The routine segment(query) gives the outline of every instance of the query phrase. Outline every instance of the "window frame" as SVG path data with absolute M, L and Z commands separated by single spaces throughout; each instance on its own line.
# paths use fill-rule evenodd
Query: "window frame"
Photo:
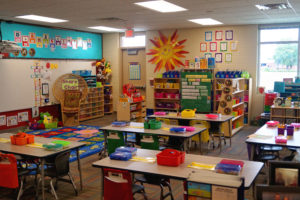
M 300 23 L 294 23 L 292 24 L 282 24 L 264 25 L 259 25 L 258 28 L 258 40 L 257 63 L 257 92 L 259 87 L 263 87 L 260 84 L 260 80 L 261 76 L 260 72 L 261 60 L 260 61 L 261 45 L 264 44 L 298 44 L 298 55 L 297 72 L 297 76 L 299 76 L 300 74 Z M 296 41 L 279 41 L 273 42 L 275 41 L 269 42 L 261 42 L 261 30 L 288 29 L 290 28 L 298 28 L 298 40 Z

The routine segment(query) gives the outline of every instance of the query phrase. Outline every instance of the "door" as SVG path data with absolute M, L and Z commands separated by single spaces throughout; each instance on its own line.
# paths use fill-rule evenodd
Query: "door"
M 141 90 L 141 95 L 145 95 L 146 91 L 146 68 L 145 70 L 146 64 L 146 58 L 145 49 L 126 49 L 122 50 L 122 71 L 123 75 L 122 76 L 122 86 L 129 83 L 134 85 L 136 88 Z

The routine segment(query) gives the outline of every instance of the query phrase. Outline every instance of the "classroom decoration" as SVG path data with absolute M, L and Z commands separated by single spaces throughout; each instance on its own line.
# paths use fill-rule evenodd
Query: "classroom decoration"
M 141 80 L 141 68 L 140 64 L 139 64 L 135 62 L 131 63 L 129 63 L 129 80 Z
M 184 46 L 183 44 L 186 40 L 186 39 L 179 41 L 178 40 L 179 35 L 177 34 L 177 30 L 172 34 L 173 35 L 168 37 L 159 31 L 159 38 L 150 39 L 150 41 L 154 46 L 152 50 L 151 48 L 147 54 L 148 55 L 152 55 L 152 57 L 148 62 L 156 65 L 154 72 L 160 71 L 163 67 L 167 70 L 165 71 L 174 70 L 177 65 L 177 67 L 184 66 L 180 59 L 186 57 L 182 54 L 186 54 L 190 52 L 188 52 L 183 50 Z
M 210 71 L 203 71 L 199 72 L 181 72 L 181 83 L 182 87 L 181 92 L 181 109 L 197 109 L 197 112 L 210 112 L 211 110 L 211 95 L 212 83 L 213 73 Z
M 100 60 L 92 63 L 92 66 L 96 66 L 96 78 L 97 82 L 101 82 L 102 84 L 110 82 L 111 75 L 112 73 L 111 66 L 110 62 L 106 61 L 106 59 L 104 58 Z
M 18 125 L 18 120 L 16 115 L 12 115 L 14 116 L 8 116 L 6 117 L 7 121 L 7 126 L 13 126 Z
M 225 33 L 225 39 L 228 40 L 233 40 L 233 30 L 226 30 Z
M 33 25 L 22 24 L 10 22 L 1 22 L 0 24 L 2 32 L 2 39 L 16 42 L 19 45 L 23 47 L 21 54 L 10 54 L 11 57 L 34 58 L 57 59 L 102 59 L 102 35 L 100 34 L 83 32 L 78 31 L 66 30 L 51 28 L 41 26 Z
M 0 118 L 0 126 L 2 126 L 6 125 L 6 115 L 1 115 Z

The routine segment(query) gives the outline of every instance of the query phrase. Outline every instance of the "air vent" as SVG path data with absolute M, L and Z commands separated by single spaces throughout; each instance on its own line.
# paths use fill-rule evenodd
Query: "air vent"
M 102 21 L 108 21 L 112 22 L 123 21 L 127 21 L 125 20 L 120 18 L 114 17 L 108 17 L 106 18 L 98 18 L 95 20 Z
M 263 11 L 270 10 L 277 10 L 290 9 L 292 8 L 290 4 L 288 3 L 276 3 L 272 4 L 268 4 L 260 5 L 255 5 L 258 9 Z

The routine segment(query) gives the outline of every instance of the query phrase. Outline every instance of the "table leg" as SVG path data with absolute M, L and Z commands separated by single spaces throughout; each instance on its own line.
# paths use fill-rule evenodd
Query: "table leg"
M 230 147 L 231 145 L 232 130 L 232 122 L 231 118 L 229 122 L 228 120 L 228 124 L 229 128 L 228 126 L 229 132 L 229 133 L 230 139 L 229 137 L 230 141 Z
M 76 149 L 77 158 L 78 168 L 80 179 L 80 186 L 82 192 L 83 189 L 83 182 L 82 177 L 81 164 L 80 159 L 79 148 Z
M 45 181 L 44 169 L 45 165 L 44 167 L 45 163 L 45 159 L 43 157 L 41 160 L 41 174 L 42 188 L 42 199 L 45 200 L 45 189 L 44 191 Z
M 184 142 L 183 146 L 184 145 L 183 147 L 184 151 L 188 153 L 188 138 L 184 138 L 183 144 Z
M 219 142 L 220 150 L 220 154 L 222 151 L 222 134 L 219 129 Z M 219 126 L 219 128 L 220 128 L 220 127 Z M 224 135 L 224 137 L 225 137 L 225 136 Z
M 250 156 L 250 160 L 253 161 L 254 161 L 255 153 L 255 145 L 253 144 L 249 144 L 251 145 L 251 149 L 250 153 L 251 155 Z
M 198 133 L 199 140 L 199 144 L 200 154 L 202 154 L 202 145 L 201 136 L 201 132 Z
M 104 199 L 104 195 L 103 197 L 104 193 L 104 175 L 103 168 L 101 168 L 100 173 L 100 199 L 103 200 Z
M 103 130 L 104 138 L 104 158 L 107 154 L 107 135 L 108 135 L 106 130 Z

